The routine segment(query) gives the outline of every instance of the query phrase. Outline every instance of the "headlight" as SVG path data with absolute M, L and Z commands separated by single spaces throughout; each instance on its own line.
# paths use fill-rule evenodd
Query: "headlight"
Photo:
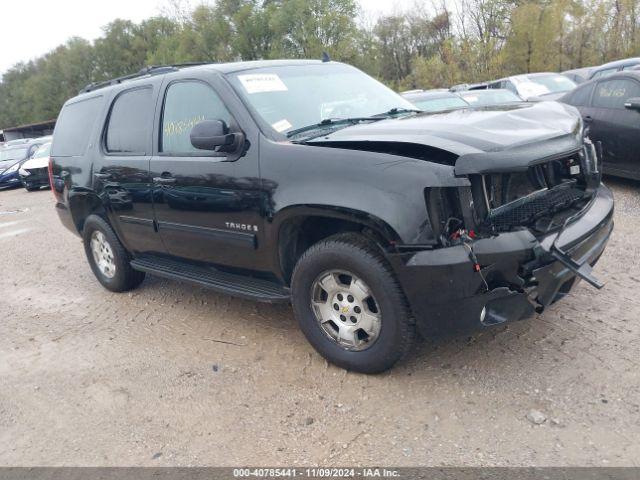
M 23 176 L 29 176 L 30 174 L 31 173 L 22 168 L 19 169 L 19 174 Z
M 5 174 L 12 173 L 16 171 L 20 168 L 20 164 L 18 163 L 10 167 L 4 172 Z

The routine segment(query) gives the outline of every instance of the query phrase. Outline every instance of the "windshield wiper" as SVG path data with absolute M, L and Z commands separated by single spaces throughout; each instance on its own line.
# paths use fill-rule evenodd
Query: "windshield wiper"
M 380 120 L 377 116 L 372 117 L 356 117 L 340 119 L 325 119 L 318 123 L 296 129 L 287 133 L 287 139 L 308 131 L 319 130 L 323 130 L 328 127 L 343 125 L 354 125 L 363 122 L 370 122 Z
M 422 113 L 422 111 L 417 109 L 411 109 L 395 107 L 389 110 L 389 111 L 374 115 L 369 118 L 383 118 L 400 114 L 411 113 Z

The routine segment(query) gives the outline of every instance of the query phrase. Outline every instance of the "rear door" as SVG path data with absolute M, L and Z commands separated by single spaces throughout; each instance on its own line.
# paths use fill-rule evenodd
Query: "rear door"
M 214 74 L 210 73 L 199 78 L 177 78 L 166 82 L 162 94 L 157 129 L 157 154 L 151 159 L 151 170 L 154 183 L 154 204 L 157 226 L 164 244 L 171 255 L 185 259 L 252 269 L 259 269 L 258 253 L 262 242 L 264 196 L 261 190 L 258 161 L 258 138 L 244 119 L 233 113 L 228 101 L 223 101 L 220 91 L 230 87 Z M 243 156 L 235 158 L 221 152 L 198 150 L 190 144 L 190 131 L 201 120 L 224 120 L 233 132 L 243 131 L 247 137 L 246 150 Z
M 630 78 L 616 78 L 612 79 L 605 79 L 597 83 L 593 96 L 592 103 L 593 108 L 592 139 L 603 142 L 604 172 L 618 173 L 633 172 L 639 168 L 638 164 L 640 147 L 640 114 L 635 111 L 626 109 L 624 105 L 627 99 L 634 97 L 640 97 L 640 82 Z
M 120 91 L 112 98 L 105 124 L 102 132 L 100 154 L 94 166 L 93 175 L 94 189 L 108 207 L 109 216 L 112 224 L 128 250 L 135 253 L 165 252 L 165 250 L 154 226 L 151 179 L 149 169 L 151 151 L 154 110 L 161 82 L 160 77 Z

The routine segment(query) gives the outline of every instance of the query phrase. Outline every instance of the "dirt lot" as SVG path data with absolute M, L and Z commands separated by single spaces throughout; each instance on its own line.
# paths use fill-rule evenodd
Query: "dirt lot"
M 288 307 L 256 304 L 180 283 L 150 277 L 133 293 L 116 295 L 105 290 L 95 280 L 85 260 L 80 240 L 64 229 L 54 212 L 51 192 L 0 191 L 0 465 L 482 465 L 640 465 L 640 243 L 637 239 L 640 222 L 640 184 L 609 180 L 617 199 L 616 231 L 595 273 L 608 285 L 599 293 L 582 282 L 569 298 L 546 311 L 542 316 L 474 335 L 431 340 L 421 343 L 409 362 L 384 375 L 370 376 L 348 373 L 327 364 L 304 340 Z

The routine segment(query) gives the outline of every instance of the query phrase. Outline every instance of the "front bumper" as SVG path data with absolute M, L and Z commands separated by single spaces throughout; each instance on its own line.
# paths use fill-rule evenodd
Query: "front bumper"
M 49 185 L 48 169 L 45 167 L 41 168 L 26 170 L 29 175 L 24 175 L 21 168 L 20 175 L 20 179 L 23 185 L 28 188 L 32 188 L 45 186 Z
M 17 171 L 11 173 L 7 174 L 0 175 L 0 189 L 15 187 L 23 185 Z
M 573 270 L 553 257 L 555 247 L 560 249 L 579 265 L 594 265 L 602 254 L 613 229 L 614 202 L 612 192 L 602 184 L 595 193 L 592 201 L 579 217 L 560 231 L 538 239 L 525 229 L 474 241 L 473 249 L 481 266 L 482 276 L 474 270 L 467 249 L 462 245 L 410 253 L 390 255 L 390 260 L 405 292 L 422 333 L 427 334 L 445 330 L 464 330 L 494 325 L 527 317 L 536 312 L 540 313 L 549 305 L 569 293 L 578 278 Z

